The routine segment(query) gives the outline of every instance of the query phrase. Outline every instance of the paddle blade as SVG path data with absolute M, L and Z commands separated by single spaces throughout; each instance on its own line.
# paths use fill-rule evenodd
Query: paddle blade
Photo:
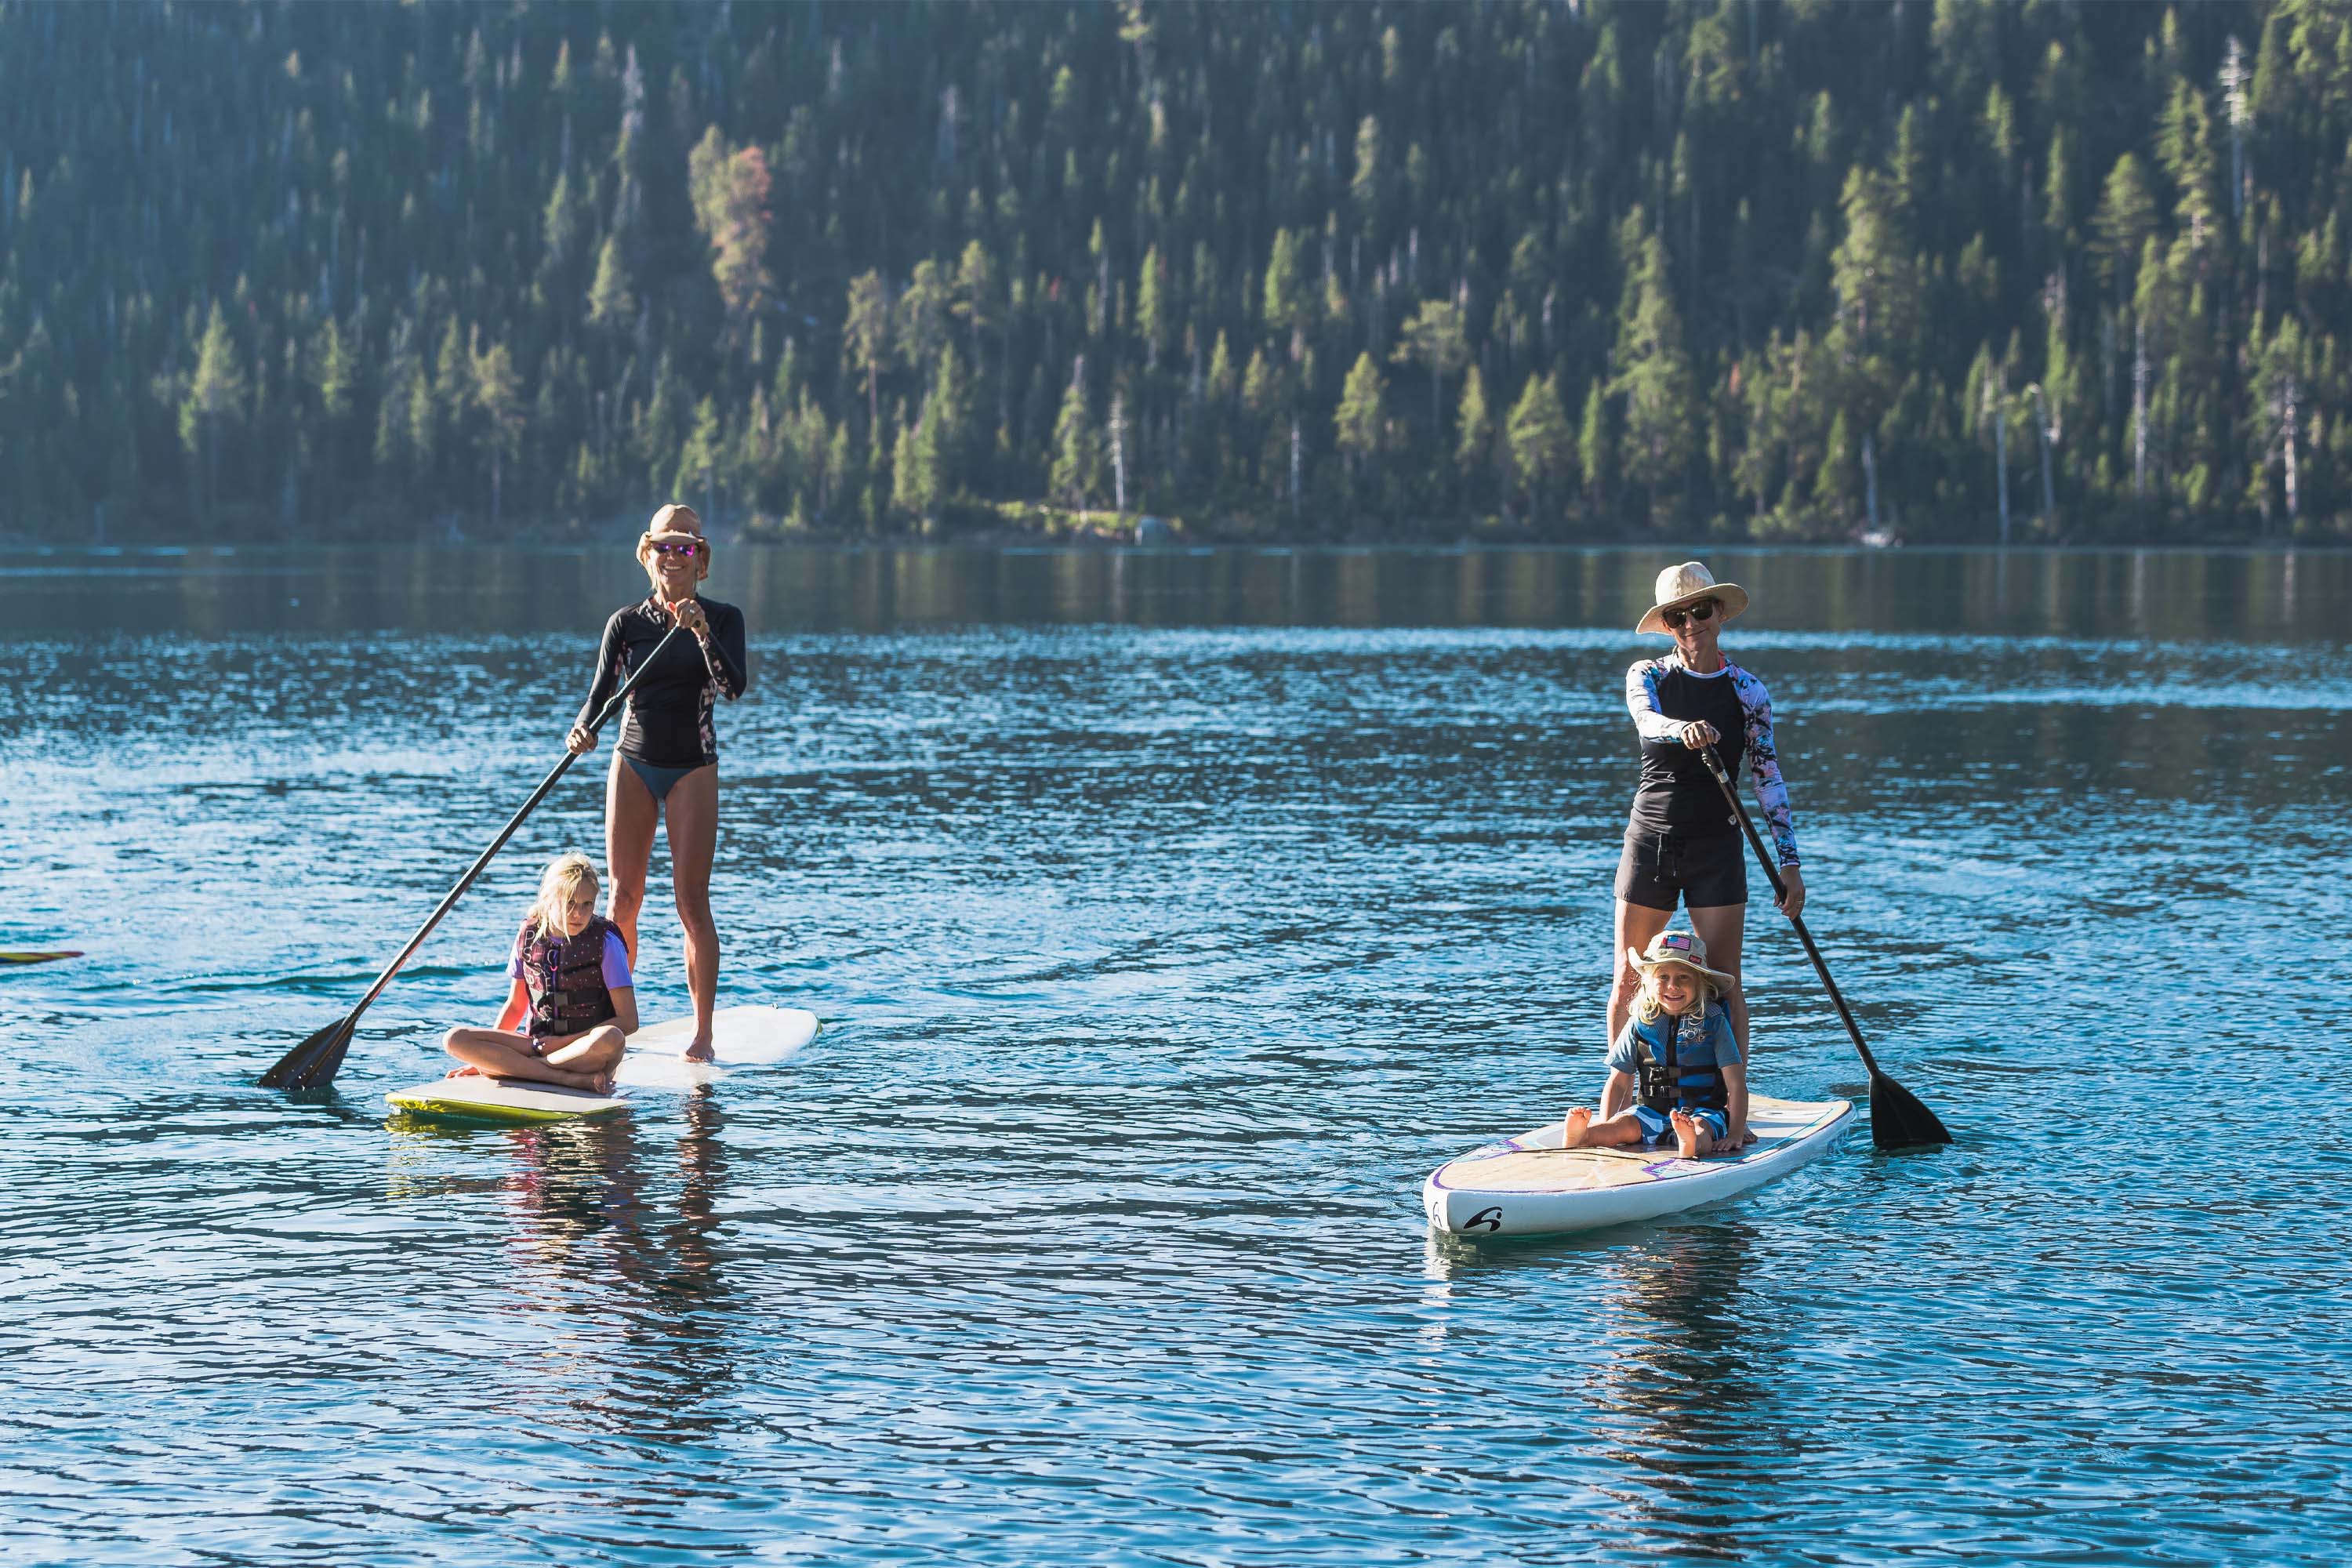
M 299 1089 L 320 1087 L 331 1082 L 347 1054 L 355 1028 L 355 1017 L 348 1016 L 309 1037 L 273 1065 L 259 1079 L 259 1086 L 275 1089 Z
M 1874 1146 L 1885 1150 L 1951 1143 L 1954 1140 L 1937 1116 L 1910 1092 L 1882 1073 L 1873 1072 L 1870 1079 L 1870 1100 Z

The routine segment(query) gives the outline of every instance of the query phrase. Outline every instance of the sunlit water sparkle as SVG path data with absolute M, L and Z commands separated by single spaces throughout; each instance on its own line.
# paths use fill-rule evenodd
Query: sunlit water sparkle
M 340 1562 L 1875 1563 L 1893 1557 L 2116 1563 L 2318 1561 L 2347 1531 L 2347 1163 L 2335 1122 L 2352 687 L 2332 605 L 2352 605 L 2352 562 L 2335 556 L 1715 555 L 1759 594 L 1729 646 L 1773 685 L 1820 936 L 1885 1065 L 1959 1132 L 1952 1150 L 1888 1157 L 1864 1142 L 1731 1208 L 1559 1242 L 1464 1251 L 1427 1236 L 1416 1187 L 1439 1160 L 1551 1115 L 1597 1085 L 1610 886 L 1633 764 L 1621 685 L 1654 556 L 1639 552 L 1124 553 L 723 552 L 711 590 L 751 613 L 755 688 L 721 717 L 728 996 L 813 1007 L 826 1031 L 794 1065 L 603 1126 L 464 1132 L 386 1125 L 382 1093 L 435 1071 L 438 1032 L 496 1007 L 504 946 L 546 857 L 600 835 L 593 774 L 566 783 L 375 1007 L 331 1095 L 289 1098 L 253 1087 L 262 1066 L 348 1005 L 553 759 L 601 615 L 629 591 L 626 558 L 506 559 L 445 594 L 429 554 L 46 557 L 0 583 L 0 946 L 80 946 L 75 963 L 0 972 L 0 1556 L 22 1562 Z M 1760 1089 L 1797 1098 L 1861 1094 L 1862 1074 L 1801 952 L 1759 898 L 1749 928 Z M 684 993 L 658 852 L 643 975 L 651 1015 L 678 1012 Z

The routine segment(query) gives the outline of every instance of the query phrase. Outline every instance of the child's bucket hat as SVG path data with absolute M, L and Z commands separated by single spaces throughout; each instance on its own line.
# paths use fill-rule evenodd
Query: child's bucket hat
M 1733 975 L 1707 967 L 1705 942 L 1690 931 L 1669 930 L 1653 939 L 1645 953 L 1627 948 L 1626 959 L 1646 978 L 1658 968 L 1670 963 L 1687 968 L 1727 988 L 1737 983 Z

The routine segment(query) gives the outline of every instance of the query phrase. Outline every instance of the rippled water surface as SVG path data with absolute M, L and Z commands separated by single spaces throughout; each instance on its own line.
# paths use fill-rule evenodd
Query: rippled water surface
M 722 552 L 709 588 L 751 616 L 755 687 L 722 716 L 726 996 L 812 1007 L 826 1030 L 798 1062 L 595 1127 L 440 1132 L 387 1125 L 381 1095 L 436 1071 L 438 1033 L 496 1010 L 504 950 L 541 862 L 600 837 L 593 773 L 568 779 L 376 1005 L 332 1093 L 290 1100 L 252 1080 L 293 1041 L 343 1012 L 554 759 L 604 615 L 631 591 L 629 561 L 526 552 L 17 556 L 0 588 L 0 947 L 77 946 L 82 960 L 0 972 L 0 1557 L 26 1562 L 1872 1563 L 1896 1557 L 2116 1563 L 2333 1560 L 2345 1531 L 2352 1313 L 2340 1276 L 2351 1189 L 2341 1122 L 2352 560 L 2332 555 L 1718 554 L 1758 599 L 1728 646 L 1772 684 L 1821 941 L 1887 1068 L 1959 1134 L 1948 1151 L 1885 1156 L 1864 1141 L 1731 1208 L 1565 1241 L 1468 1252 L 1432 1241 L 1416 1188 L 1440 1160 L 1549 1117 L 1597 1088 L 1613 865 L 1634 765 L 1621 687 L 1653 553 Z M 1762 1091 L 1859 1096 L 1863 1076 L 1796 943 L 1759 896 L 1748 946 Z M 655 1017 L 683 1009 L 658 851 L 639 994 Z

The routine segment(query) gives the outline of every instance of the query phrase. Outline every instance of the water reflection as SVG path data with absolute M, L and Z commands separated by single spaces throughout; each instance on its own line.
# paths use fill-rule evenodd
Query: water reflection
M 509 1228 L 499 1243 L 505 1261 L 503 1310 L 530 1313 L 553 1310 L 587 1331 L 604 1326 L 614 1333 L 606 1351 L 583 1354 L 573 1334 L 567 1381 L 589 1372 L 595 1394 L 570 1389 L 569 1407 L 594 1428 L 635 1439 L 706 1437 L 724 1425 L 719 1408 L 738 1378 L 729 1335 L 733 1302 L 716 1232 L 727 1162 L 720 1102 L 703 1086 L 679 1101 L 680 1121 L 665 1142 L 629 1117 L 558 1123 L 493 1134 L 395 1118 L 387 1187 L 393 1199 L 442 1199 L 468 1192 L 495 1191 Z M 511 1167 L 500 1173 L 456 1175 L 437 1168 L 451 1152 L 479 1153 L 488 1139 Z
M 1773 1347 L 1754 1340 L 1756 1305 L 1742 1279 L 1755 1240 L 1749 1228 L 1737 1221 L 1666 1229 L 1646 1245 L 1608 1256 L 1602 1263 L 1619 1286 L 1602 1314 L 1605 1352 L 1592 1385 L 1579 1392 L 1606 1411 L 1602 1430 L 1622 1440 L 1622 1461 L 1643 1483 L 1632 1501 L 1644 1536 L 1669 1542 L 1679 1561 L 1736 1561 L 1747 1556 L 1732 1528 L 1747 1510 L 1756 1474 L 1748 1457 L 1772 1437 L 1755 1418 L 1772 1395 L 1759 1367 L 1770 1367 Z
M 1655 570 L 1696 546 L 1602 549 L 1241 549 L 1154 551 L 1067 548 L 728 546 L 717 559 L 710 593 L 745 608 L 755 632 L 803 626 L 877 631 L 907 625 L 1006 624 L 1630 626 L 1647 604 Z M 2352 598 L 2352 556 L 2240 551 L 1868 551 L 1701 549 L 1720 579 L 1740 581 L 1756 596 L 1741 628 L 2196 638 L 2249 637 L 2341 640 L 2327 606 Z M 0 583 L 0 637 L 69 636 L 107 625 L 217 636 L 264 630 L 441 632 L 493 623 L 510 632 L 573 630 L 589 637 L 606 608 L 642 593 L 642 578 L 626 550 L 482 547 L 470 552 L 466 577 L 450 582 L 436 552 L 397 549 L 79 552 L 36 550 Z
M 1663 1227 L 1621 1226 L 1573 1237 L 1470 1244 L 1431 1231 L 1425 1260 L 1430 1306 L 1469 1309 L 1509 1282 L 1492 1277 L 1531 1271 L 1576 1277 L 1559 1281 L 1562 1297 L 1581 1302 L 1573 1331 L 1591 1348 L 1564 1353 L 1559 1400 L 1571 1426 L 1585 1425 L 1622 1478 L 1617 1490 L 1637 1524 L 1627 1551 L 1670 1547 L 1676 1561 L 1738 1561 L 1748 1554 L 1735 1532 L 1761 1483 L 1758 1460 L 1783 1452 L 1794 1440 L 1773 1421 L 1786 1324 L 1762 1330 L 1761 1318 L 1789 1310 L 1786 1299 L 1760 1294 L 1746 1279 L 1759 1243 L 1751 1225 L 1720 1217 Z M 1445 1334 L 1424 1334 L 1424 1350 L 1443 1355 Z

